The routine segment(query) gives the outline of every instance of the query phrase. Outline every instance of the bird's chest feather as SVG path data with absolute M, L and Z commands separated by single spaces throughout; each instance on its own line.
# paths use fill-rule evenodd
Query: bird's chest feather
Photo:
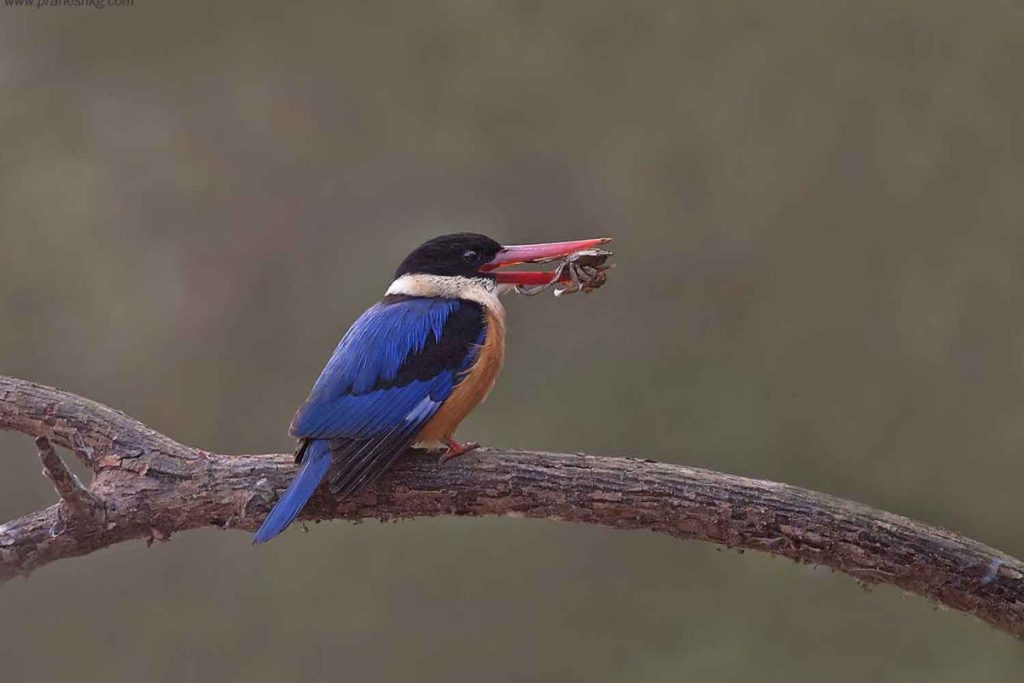
M 449 397 L 419 433 L 418 442 L 427 446 L 442 444 L 453 435 L 457 427 L 474 407 L 484 400 L 494 385 L 504 362 L 505 348 L 505 324 L 503 311 L 496 311 L 489 307 L 485 311 L 486 335 L 474 362 L 466 372 L 465 376 L 455 388 Z

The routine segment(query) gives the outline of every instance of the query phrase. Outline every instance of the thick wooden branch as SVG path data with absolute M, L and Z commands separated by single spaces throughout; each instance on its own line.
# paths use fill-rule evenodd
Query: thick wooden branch
M 623 529 L 646 529 L 684 538 L 761 551 L 798 561 L 831 567 L 865 582 L 892 584 L 980 618 L 1019 638 L 1024 638 L 1024 563 L 971 539 L 886 512 L 792 486 L 645 460 L 484 449 L 437 467 L 436 459 L 409 454 L 373 489 L 341 503 L 320 491 L 305 511 L 304 517 L 321 519 L 398 518 L 445 515 L 512 515 L 596 524 Z M 65 525 L 60 503 L 0 526 L 0 581 L 59 559 L 83 555 L 128 539 L 166 539 L 174 532 L 205 526 L 254 530 L 294 472 L 291 455 L 219 455 L 184 446 L 107 407 L 56 389 L 0 376 L 0 427 L 47 439 L 76 453 L 93 472 L 88 500 L 101 501 L 102 523 Z M 58 484 L 65 499 L 79 495 Z

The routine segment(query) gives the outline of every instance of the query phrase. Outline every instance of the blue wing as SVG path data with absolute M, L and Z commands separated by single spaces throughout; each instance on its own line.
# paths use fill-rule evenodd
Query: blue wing
M 346 494 L 361 488 L 388 467 L 409 446 L 424 424 L 434 415 L 473 363 L 486 334 L 484 313 L 480 304 L 456 299 L 409 297 L 390 297 L 367 310 L 344 336 L 314 386 L 308 399 L 292 419 L 291 434 L 304 439 L 330 439 L 335 465 L 331 478 L 333 492 Z
M 456 299 L 389 297 L 365 312 L 353 325 L 340 342 L 315 384 L 308 399 L 297 411 L 289 432 L 298 438 L 364 438 L 398 429 L 420 426 L 429 419 L 461 379 L 461 374 L 472 364 L 485 333 L 482 309 L 478 304 Z
M 412 444 L 423 425 L 435 414 L 470 368 L 486 335 L 486 323 L 481 305 L 458 299 L 391 296 L 367 310 L 343 337 L 311 391 L 309 398 L 297 411 L 289 432 L 302 440 L 296 455 L 303 466 L 256 534 L 255 542 L 267 541 L 289 525 L 330 470 L 331 491 L 342 496 L 353 493 L 374 480 Z

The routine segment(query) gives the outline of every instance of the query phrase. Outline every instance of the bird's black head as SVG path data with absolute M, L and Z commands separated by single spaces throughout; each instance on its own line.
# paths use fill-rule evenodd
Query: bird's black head
M 406 257 L 398 268 L 395 275 L 396 279 L 404 275 L 421 274 L 448 276 L 461 276 L 470 278 L 490 277 L 480 269 L 492 261 L 497 253 L 502 250 L 502 245 L 487 236 L 473 233 L 456 233 L 437 237 L 422 244 Z

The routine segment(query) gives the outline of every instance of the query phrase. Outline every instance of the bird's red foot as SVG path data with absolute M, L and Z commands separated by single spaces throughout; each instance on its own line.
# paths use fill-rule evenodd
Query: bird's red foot
M 444 465 L 444 463 L 453 458 L 462 455 L 479 447 L 479 444 L 475 442 L 469 442 L 462 444 L 450 438 L 446 439 L 447 451 L 439 457 L 438 466 Z

